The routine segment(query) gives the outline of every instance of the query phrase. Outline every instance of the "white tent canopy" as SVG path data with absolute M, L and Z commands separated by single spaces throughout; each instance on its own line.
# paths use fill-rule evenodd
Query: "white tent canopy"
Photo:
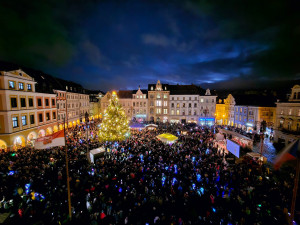
M 173 135 L 168 133 L 163 133 L 165 134 L 158 135 L 157 138 L 163 142 L 168 144 L 172 144 L 173 143 L 177 140 L 178 140 L 178 137 L 177 137 Z
M 93 163 L 94 163 L 94 159 L 96 155 L 103 154 L 104 154 L 105 150 L 103 147 L 99 147 L 101 148 L 94 149 L 90 151 L 89 157 L 88 157 L 90 162 Z

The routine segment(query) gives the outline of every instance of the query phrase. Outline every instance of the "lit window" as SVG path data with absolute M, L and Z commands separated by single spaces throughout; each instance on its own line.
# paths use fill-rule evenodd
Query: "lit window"
M 172 108 L 171 113 L 171 115 L 174 115 L 174 110 Z
M 164 109 L 164 114 L 167 114 L 168 113 L 168 109 Z
M 200 102 L 204 102 L 204 99 L 202 98 L 201 97 Z
M 289 109 L 289 115 L 293 114 L 292 113 L 292 109 Z
M 159 107 L 156 111 L 157 114 L 161 114 L 161 109 Z
M 22 126 L 26 126 L 27 124 L 27 120 L 26 116 L 22 116 Z
M 160 94 L 157 94 L 157 98 L 160 99 Z
M 14 117 L 12 118 L 13 124 L 13 128 L 19 127 L 18 126 L 18 117 Z
M 15 82 L 11 81 L 9 81 L 9 87 L 10 89 L 14 89 L 15 87 Z
M 177 102 L 177 108 L 181 107 L 180 106 L 179 102 L 178 104 Z
M 167 101 L 164 101 L 164 106 L 167 106 Z
M 164 99 L 167 99 L 167 94 L 164 94 Z
M 24 83 L 19 83 L 19 90 L 24 90 Z
M 176 110 L 176 115 L 179 115 L 179 109 Z
M 157 100 L 156 102 L 156 106 L 162 106 L 162 101 L 161 100 Z

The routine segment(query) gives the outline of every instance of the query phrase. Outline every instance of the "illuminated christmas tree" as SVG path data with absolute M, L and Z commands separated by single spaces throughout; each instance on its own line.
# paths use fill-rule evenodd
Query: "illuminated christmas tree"
M 117 97 L 116 92 L 112 92 L 112 98 L 110 99 L 110 103 L 108 107 L 104 112 L 103 120 L 99 132 L 99 140 L 102 141 L 119 141 L 123 140 L 130 135 L 130 131 L 129 127 L 128 123 L 129 123 L 126 115 L 124 110 L 119 102 L 119 101 Z

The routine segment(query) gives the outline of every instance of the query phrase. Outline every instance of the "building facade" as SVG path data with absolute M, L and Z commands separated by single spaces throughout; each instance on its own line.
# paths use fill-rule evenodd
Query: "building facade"
M 102 117 L 101 111 L 101 107 L 100 100 L 104 95 L 101 91 L 88 91 L 89 97 L 89 114 L 92 118 L 93 119 L 101 119 Z
M 199 99 L 199 124 L 204 125 L 214 125 L 216 121 L 215 122 L 216 104 L 216 100 L 217 96 L 216 95 L 212 95 L 210 90 L 208 88 L 205 92 L 205 94 L 200 94 Z
M 161 84 L 159 80 L 158 80 L 156 84 L 149 84 L 148 87 L 148 99 L 149 97 L 148 112 L 149 112 L 148 121 L 163 122 L 168 122 L 169 120 L 169 98 L 170 92 L 167 84 Z
M 207 125 L 213 125 L 215 122 L 215 116 L 214 116 L 216 108 L 216 96 L 211 94 L 209 88 L 205 92 L 198 87 L 194 85 L 169 85 L 170 93 L 170 99 L 169 97 L 170 105 L 170 110 L 169 108 L 170 116 L 170 123 L 198 123 L 202 125 L 206 124 Z
M 6 71 L 1 71 L 0 76 L 0 149 L 16 149 L 28 145 L 32 145 L 34 140 L 39 136 L 45 136 L 47 133 L 50 134 L 57 129 L 57 116 L 56 99 L 54 94 L 38 93 L 36 91 L 36 83 L 34 79 L 23 71 L 19 69 L 18 70 Z
M 193 123 L 212 125 L 215 123 L 216 95 L 211 95 L 209 88 L 206 91 L 194 85 L 175 85 L 161 84 L 159 80 L 156 84 L 148 84 L 148 90 L 141 90 L 141 89 L 130 91 L 118 91 L 118 97 L 120 102 L 124 109 L 129 120 L 142 122 L 143 121 L 161 122 L 182 123 L 188 123 L 195 122 Z M 103 113 L 109 104 L 109 100 L 111 96 L 111 92 L 107 92 L 105 96 L 101 100 L 101 112 Z
M 119 101 L 123 108 L 128 119 L 131 120 L 133 115 L 133 105 L 132 96 L 133 92 L 128 90 L 129 91 L 125 90 L 127 91 L 119 91 L 117 95 L 119 99 Z
M 133 116 L 133 120 L 138 122 L 142 122 L 147 120 L 148 110 L 148 104 L 147 91 L 145 90 L 142 91 L 140 88 L 135 92 L 133 92 L 132 97 L 133 113 L 132 111 Z
M 192 123 L 197 123 L 199 112 L 199 95 L 188 95 L 190 94 L 183 95 L 177 95 L 174 94 L 170 95 L 170 122 L 173 123 L 189 123 L 194 122 Z
M 236 105 L 235 108 L 235 112 L 234 116 L 235 120 L 234 123 L 235 127 L 237 127 L 249 132 L 257 131 L 258 132 L 263 131 L 263 122 L 265 122 L 265 128 L 272 129 L 273 131 L 273 127 L 275 120 L 275 107 L 271 107 L 251 106 L 246 106 Z
M 221 125 L 225 125 L 234 126 L 234 122 L 235 106 L 235 101 L 234 97 L 230 94 L 229 94 L 226 99 L 222 100 L 223 99 L 219 99 L 219 101 L 216 105 L 216 113 L 215 113 L 217 124 Z
M 300 87 L 299 85 L 295 85 L 291 90 L 291 94 L 287 101 L 277 102 L 276 105 L 276 118 L 274 136 L 274 141 L 283 143 L 286 145 L 291 142 L 300 138 Z
M 56 95 L 57 109 L 57 119 L 59 130 L 61 130 L 63 129 L 64 121 L 67 121 L 66 120 L 66 115 L 67 111 L 66 106 L 66 99 L 67 93 L 66 91 L 58 90 L 53 90 Z M 65 126 L 67 126 L 66 122 L 65 122 Z

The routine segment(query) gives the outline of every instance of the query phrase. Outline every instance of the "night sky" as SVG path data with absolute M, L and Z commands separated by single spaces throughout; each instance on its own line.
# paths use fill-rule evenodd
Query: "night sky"
M 300 80 L 300 3 L 296 0 L 269 1 L 257 0 L 238 0 L 170 1 L 142 0 L 130 1 L 122 0 L 101 1 L 75 0 L 71 1 L 59 0 L 38 1 L 34 0 L 3 0 L 0 4 L 0 60 L 14 63 L 40 70 L 55 76 L 80 83 L 86 88 L 106 91 L 112 89 L 137 89 L 139 84 L 143 89 L 150 83 L 155 83 L 159 78 L 163 83 L 176 84 L 200 84 L 204 87 L 219 88 L 254 88 L 279 84 L 288 80 Z

